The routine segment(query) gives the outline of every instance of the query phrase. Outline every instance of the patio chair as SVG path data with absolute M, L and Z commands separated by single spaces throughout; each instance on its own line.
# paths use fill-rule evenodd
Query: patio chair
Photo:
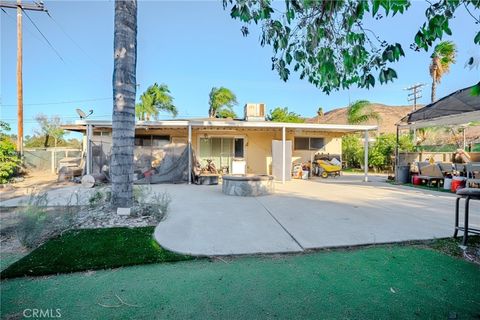
M 476 188 L 463 188 L 456 192 L 457 196 L 455 210 L 455 226 L 454 233 L 453 237 L 456 238 L 459 230 L 463 232 L 463 238 L 462 245 L 466 246 L 468 239 L 468 233 L 480 234 L 480 229 L 474 228 L 469 228 L 469 208 L 470 200 L 480 200 L 480 189 Z M 464 227 L 459 226 L 459 205 L 460 199 L 465 199 L 464 222 Z
M 431 187 L 435 183 L 437 187 L 441 187 L 440 186 L 444 181 L 444 177 L 442 172 L 438 164 L 430 164 L 426 165 L 420 162 L 416 165 L 418 165 L 419 173 L 418 178 L 420 178 L 427 186 Z
M 448 175 L 453 175 L 454 168 L 452 163 L 443 162 L 439 162 L 438 165 L 439 166 L 442 173 L 444 177 Z
M 455 163 L 454 166 L 454 174 L 458 176 L 465 176 L 466 166 L 465 164 L 457 163 Z
M 467 164 L 466 165 L 466 176 L 467 178 L 466 183 L 466 187 L 468 188 L 474 186 L 479 186 L 480 184 L 480 163 L 469 163 Z

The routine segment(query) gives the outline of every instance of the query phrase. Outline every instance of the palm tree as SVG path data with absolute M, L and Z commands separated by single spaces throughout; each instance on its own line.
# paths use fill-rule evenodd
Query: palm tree
M 321 107 L 319 107 L 317 111 L 317 123 L 321 122 L 320 121 L 320 118 L 324 116 L 323 108 Z
M 131 208 L 133 201 L 133 171 L 134 151 L 135 117 L 136 75 L 137 33 L 137 0 L 115 0 L 115 7 L 114 30 L 114 60 L 113 83 L 113 97 L 114 101 L 112 119 L 112 145 L 110 169 L 110 173 L 112 181 L 112 205 L 115 207 Z
M 175 117 L 178 113 L 177 109 L 175 105 L 173 105 L 173 98 L 170 94 L 170 92 L 167 85 L 163 84 L 159 85 L 155 82 L 153 85 L 147 88 L 147 89 L 140 97 L 141 102 L 136 104 L 135 108 L 135 112 L 138 120 L 145 120 L 149 121 L 152 116 L 157 120 L 159 115 L 160 111 L 166 111 L 171 114 Z
M 233 106 L 237 104 L 236 96 L 232 91 L 224 87 L 217 88 L 213 87 L 209 95 L 209 117 L 214 118 L 227 112 L 221 110 L 226 110 L 230 111 L 229 115 L 234 114 L 233 110 Z
M 370 102 L 366 100 L 357 100 L 347 108 L 347 122 L 350 124 L 360 124 L 365 123 L 371 120 L 376 120 L 377 122 L 381 119 L 380 114 L 373 109 Z
M 435 46 L 434 51 L 431 57 L 432 58 L 431 63 L 429 67 L 429 71 L 432 78 L 431 102 L 435 102 L 436 98 L 436 86 L 440 82 L 443 75 L 449 72 L 451 65 L 455 63 L 456 53 L 457 53 L 456 46 L 452 41 L 443 41 Z

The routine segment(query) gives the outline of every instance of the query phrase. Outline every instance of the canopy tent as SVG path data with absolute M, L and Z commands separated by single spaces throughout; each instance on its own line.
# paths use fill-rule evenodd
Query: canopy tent
M 407 128 L 414 129 L 435 126 L 440 126 L 461 125 L 476 121 L 480 121 L 480 96 L 476 96 L 472 95 L 472 88 L 475 86 L 471 86 L 466 88 L 456 91 L 422 108 L 411 113 L 401 120 L 399 124 L 400 128 Z
M 414 130 L 420 128 L 439 126 L 455 126 L 464 125 L 473 122 L 480 121 L 480 96 L 475 96 L 471 93 L 474 85 L 469 87 L 456 91 L 428 105 L 409 114 L 400 121 L 397 125 L 395 156 L 396 170 L 396 177 L 398 180 L 397 170 L 399 163 L 399 129 L 409 129 Z

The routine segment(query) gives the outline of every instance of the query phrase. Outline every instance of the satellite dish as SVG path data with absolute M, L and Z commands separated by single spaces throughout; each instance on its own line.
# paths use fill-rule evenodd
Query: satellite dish
M 81 119 L 85 119 L 87 116 L 81 109 L 77 108 L 76 111 L 80 118 Z
M 80 119 L 84 119 L 88 118 L 92 113 L 93 115 L 93 110 L 91 109 L 90 108 L 89 113 L 88 115 L 80 109 L 78 108 L 77 107 L 76 111 L 80 118 Z

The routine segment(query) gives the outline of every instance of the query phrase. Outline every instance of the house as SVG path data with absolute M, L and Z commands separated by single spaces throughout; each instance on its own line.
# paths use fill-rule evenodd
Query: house
M 290 178 L 292 164 L 311 161 L 316 154 L 330 155 L 341 161 L 341 140 L 343 135 L 356 132 L 363 132 L 368 138 L 368 132 L 377 129 L 372 125 L 355 125 L 300 123 L 283 123 L 266 121 L 265 104 L 246 104 L 244 120 L 203 118 L 176 120 L 146 121 L 137 121 L 135 132 L 135 160 L 137 172 L 148 170 L 161 164 L 167 153 L 173 154 L 178 157 L 186 150 L 186 146 L 191 145 L 191 150 L 202 167 L 206 165 L 208 160 L 212 160 L 216 168 L 222 172 L 238 174 L 250 173 L 261 174 L 273 174 L 277 180 L 285 181 Z M 87 172 L 99 171 L 107 163 L 111 145 L 111 121 L 86 120 L 78 120 L 74 124 L 62 126 L 65 130 L 83 132 L 85 137 Z M 188 163 L 190 169 L 192 164 L 190 159 Z

